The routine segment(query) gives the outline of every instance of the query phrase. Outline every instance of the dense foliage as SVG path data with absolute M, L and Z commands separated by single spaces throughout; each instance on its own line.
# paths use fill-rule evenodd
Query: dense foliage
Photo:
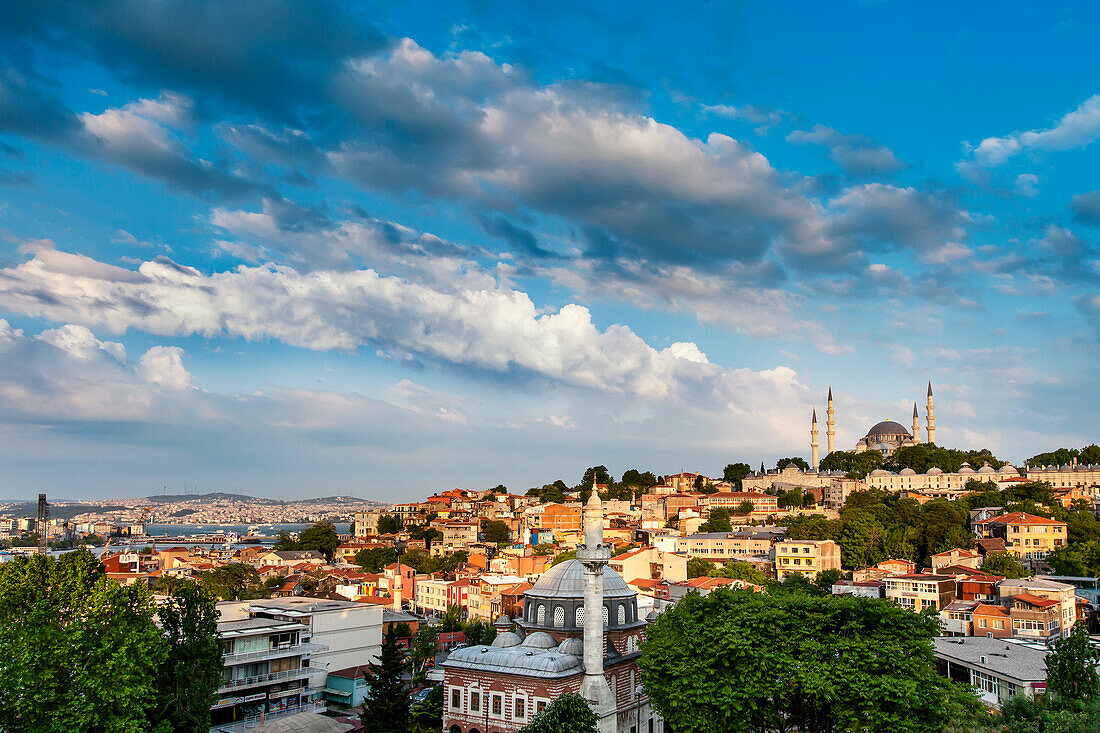
M 640 661 L 641 679 L 653 703 L 677 733 L 729 730 L 765 733 L 778 730 L 811 732 L 942 731 L 948 723 L 972 718 L 980 706 L 971 690 L 936 674 L 930 638 L 939 632 L 935 617 L 916 614 L 888 602 L 864 598 L 793 593 L 763 594 L 721 589 L 704 597 L 692 592 L 648 627 Z
M 121 733 L 179 733 L 209 730 L 209 710 L 220 678 L 221 650 L 215 636 L 216 613 L 211 595 L 193 584 L 179 587 L 162 612 L 163 631 L 152 622 L 157 611 L 146 585 L 138 583 L 125 588 L 107 577 L 101 563 L 84 549 L 53 558 L 40 556 L 22 558 L 0 565 L 0 704 L 0 729 L 11 732 L 111 731 Z
M 598 718 L 587 701 L 575 693 L 565 693 L 554 700 L 525 727 L 521 731 L 521 733 L 597 733 Z

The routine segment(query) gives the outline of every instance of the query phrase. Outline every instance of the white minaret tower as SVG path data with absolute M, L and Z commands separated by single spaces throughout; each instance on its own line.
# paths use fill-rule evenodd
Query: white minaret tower
M 827 447 L 830 454 L 835 451 L 835 431 L 834 408 L 833 398 L 830 385 L 828 394 L 827 413 Z
M 920 443 L 920 428 L 918 410 L 916 403 L 914 402 L 912 431 L 913 439 L 915 443 Z
M 935 444 L 935 427 L 934 416 L 933 393 L 930 381 L 929 380 L 927 394 L 927 417 L 926 421 L 927 425 L 927 442 L 931 444 Z
M 811 430 L 811 467 L 813 471 L 818 471 L 819 467 L 819 450 L 820 444 L 818 439 L 819 433 L 816 415 L 816 408 L 814 408 L 812 417 Z
M 604 675 L 603 663 L 605 651 L 603 591 L 603 572 L 610 558 L 610 548 L 603 543 L 603 508 L 597 492 L 593 490 L 584 510 L 584 543 L 577 547 L 576 558 L 584 567 L 583 665 L 585 673 L 580 689 L 581 696 L 588 700 L 600 719 L 599 727 L 600 733 L 615 733 L 614 703 L 613 694 Z

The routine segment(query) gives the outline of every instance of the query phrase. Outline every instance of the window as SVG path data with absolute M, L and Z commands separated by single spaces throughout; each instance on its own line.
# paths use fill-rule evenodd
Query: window
M 478 712 L 480 708 L 480 693 L 476 691 L 471 691 L 470 696 L 470 708 L 471 712 Z
M 514 717 L 517 719 L 523 719 L 525 716 L 525 700 L 521 698 L 516 698 L 514 708 Z
M 451 695 L 451 705 L 452 709 L 460 709 L 462 702 L 462 693 L 460 689 L 453 689 Z
M 502 696 L 498 695 L 494 695 L 492 698 L 492 714 L 499 717 L 502 713 Z

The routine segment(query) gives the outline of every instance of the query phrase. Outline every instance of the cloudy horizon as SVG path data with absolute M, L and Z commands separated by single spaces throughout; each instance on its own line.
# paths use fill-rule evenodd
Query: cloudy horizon
M 720 475 L 725 463 L 809 455 L 809 420 L 831 386 L 837 400 L 838 448 L 850 449 L 872 424 L 890 416 L 906 426 L 930 379 L 935 390 L 938 443 L 1020 461 L 1039 452 L 1094 443 L 1100 303 L 1100 91 L 1093 76 L 1097 7 L 1026 4 L 953 9 L 856 2 L 791 11 L 759 5 L 639 5 L 629 17 L 583 6 L 489 7 L 481 3 L 384 5 L 256 0 L 228 2 L 4 2 L 0 23 L 0 448 L 2 496 L 128 497 L 192 486 L 286 499 L 341 494 L 393 501 L 451 487 L 524 489 L 559 479 L 576 484 L 587 466 Z

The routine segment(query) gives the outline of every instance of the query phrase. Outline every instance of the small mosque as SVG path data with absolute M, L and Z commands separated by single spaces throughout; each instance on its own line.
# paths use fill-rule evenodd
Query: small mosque
M 914 402 L 911 432 L 900 423 L 887 419 L 876 424 L 869 429 L 866 435 L 857 442 L 853 450 L 858 453 L 873 450 L 889 456 L 896 452 L 899 448 L 916 445 L 922 442 L 920 437 L 921 429 L 917 404 Z M 830 386 L 827 401 L 827 455 L 835 451 L 835 416 L 833 396 Z M 929 380 L 927 392 L 926 413 L 927 444 L 935 444 L 935 432 L 934 403 L 932 386 Z M 815 408 L 812 415 L 811 430 L 811 464 L 814 471 L 819 470 L 819 431 Z

